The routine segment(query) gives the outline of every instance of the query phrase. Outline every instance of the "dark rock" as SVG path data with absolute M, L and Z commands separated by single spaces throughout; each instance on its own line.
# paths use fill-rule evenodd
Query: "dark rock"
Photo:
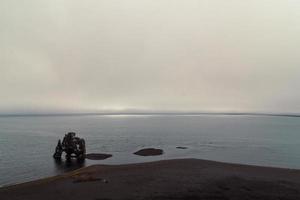
M 188 149 L 188 147 L 178 146 L 178 147 L 175 148 L 179 149 Z
M 112 155 L 110 154 L 103 154 L 93 153 L 89 153 L 91 154 L 86 154 L 86 156 L 84 156 L 88 159 L 93 160 L 102 160 L 112 157 Z
M 70 132 L 66 134 L 65 135 L 62 142 L 59 140 L 58 139 L 58 143 L 55 149 L 55 154 L 54 152 L 53 156 L 56 160 L 60 160 L 63 152 L 67 153 L 66 154 L 66 158 L 69 162 L 73 157 L 77 158 L 78 161 L 83 161 L 85 158 L 85 154 L 86 150 L 85 145 L 85 140 L 81 138 L 77 137 L 76 138 L 76 133 L 72 132 Z
M 163 150 L 161 149 L 149 148 L 145 148 L 147 149 L 142 149 L 134 153 L 135 155 L 144 156 L 154 156 L 161 155 L 163 154 Z

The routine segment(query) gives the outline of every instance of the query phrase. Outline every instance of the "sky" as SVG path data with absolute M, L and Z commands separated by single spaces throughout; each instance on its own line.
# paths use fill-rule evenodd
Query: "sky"
M 112 111 L 116 112 L 133 111 L 182 111 L 195 112 L 199 111 L 218 112 L 269 112 L 300 113 L 300 0 L 253 0 L 249 1 L 233 0 L 162 0 L 158 1 L 150 0 L 50 0 L 0 0 L 0 113 L 19 112 L 63 112 Z

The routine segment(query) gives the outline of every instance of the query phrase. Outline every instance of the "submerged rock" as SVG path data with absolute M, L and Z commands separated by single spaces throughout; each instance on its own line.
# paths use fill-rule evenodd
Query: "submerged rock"
M 188 147 L 181 146 L 179 146 L 175 148 L 179 149 L 188 149 Z
M 112 157 L 112 155 L 110 154 L 103 154 L 93 153 L 89 153 L 91 154 L 86 154 L 86 156 L 84 156 L 88 159 L 93 160 L 102 160 Z
M 161 155 L 163 154 L 163 150 L 161 149 L 149 148 L 145 148 L 147 149 L 142 149 L 134 153 L 135 155 L 144 156 L 154 156 Z

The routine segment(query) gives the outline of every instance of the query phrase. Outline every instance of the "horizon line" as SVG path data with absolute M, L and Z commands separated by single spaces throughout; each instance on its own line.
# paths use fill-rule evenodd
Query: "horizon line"
M 52 112 L 46 113 L 4 113 L 0 113 L 0 117 L 26 117 L 26 116 L 30 117 L 57 116 L 77 116 L 92 115 L 107 116 L 128 115 L 191 115 L 195 115 L 193 116 L 200 115 L 217 115 L 244 116 L 248 115 L 249 116 L 258 116 L 291 117 L 300 117 L 300 113 L 279 113 L 257 112 L 206 112 L 194 111 L 196 112 L 180 111 L 158 112 L 153 112 L 147 111 L 149 112 L 64 112 L 50 113 Z

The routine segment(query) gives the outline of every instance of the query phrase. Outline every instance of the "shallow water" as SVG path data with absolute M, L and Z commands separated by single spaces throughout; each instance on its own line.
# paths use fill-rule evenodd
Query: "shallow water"
M 118 164 L 142 162 L 164 159 L 181 158 L 197 158 L 245 164 L 291 168 L 300 169 L 300 117 L 222 115 L 110 115 L 80 115 L 76 116 L 38 116 L 0 117 L 0 186 L 23 182 L 49 176 L 55 175 L 84 166 L 95 164 Z M 68 131 L 76 131 L 79 137 L 86 139 L 87 153 L 111 153 L 114 157 L 101 161 L 86 160 L 82 165 L 75 162 L 68 164 L 64 162 L 58 164 L 51 158 L 58 140 Z M 137 150 L 148 147 L 162 148 L 165 152 L 162 156 L 142 157 L 132 154 Z M 177 146 L 189 147 L 187 149 L 178 149 Z

